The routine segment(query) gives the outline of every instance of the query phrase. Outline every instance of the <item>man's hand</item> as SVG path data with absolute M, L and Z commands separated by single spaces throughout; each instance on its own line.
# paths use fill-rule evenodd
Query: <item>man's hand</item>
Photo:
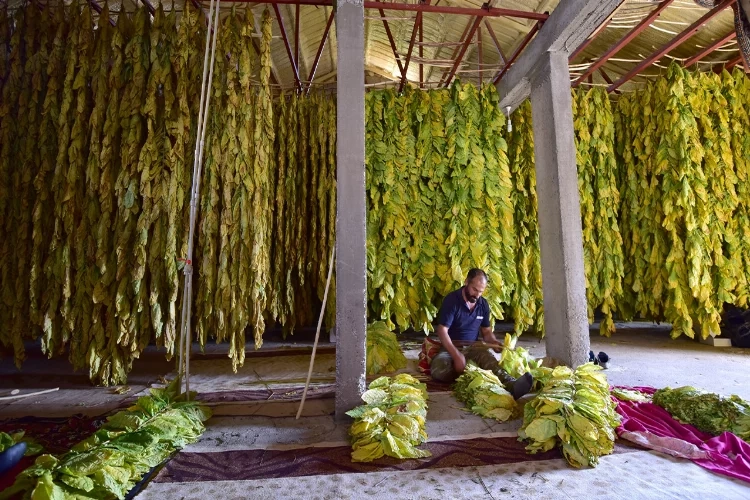
M 449 336 L 447 327 L 443 325 L 437 325 L 436 331 L 444 349 L 449 353 L 453 361 L 453 365 L 456 372 L 460 374 L 464 372 L 466 364 L 466 360 L 465 357 L 458 348 L 454 345 Z
M 465 369 L 466 365 L 466 360 L 464 355 L 460 351 L 456 351 L 455 355 L 452 355 L 454 370 L 459 374 L 463 373 Z
M 481 333 L 485 343 L 489 344 L 493 344 L 500 345 L 500 343 L 495 336 L 495 335 L 490 327 L 481 327 Z

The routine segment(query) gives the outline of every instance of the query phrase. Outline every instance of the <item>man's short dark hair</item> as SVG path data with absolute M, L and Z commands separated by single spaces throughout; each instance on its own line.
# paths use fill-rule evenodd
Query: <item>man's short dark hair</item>
M 477 277 L 481 276 L 484 280 L 486 282 L 490 281 L 489 280 L 487 274 L 481 269 L 477 268 L 473 268 L 469 270 L 467 277 L 467 281 L 470 282 Z

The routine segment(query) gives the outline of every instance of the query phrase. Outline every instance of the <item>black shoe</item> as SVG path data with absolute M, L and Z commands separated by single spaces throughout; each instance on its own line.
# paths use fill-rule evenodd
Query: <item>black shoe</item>
M 604 369 L 608 368 L 607 367 L 607 364 L 610 359 L 608 355 L 607 354 L 603 352 L 599 352 L 597 356 L 597 360 L 599 365 Z
M 525 395 L 528 394 L 532 387 L 534 382 L 533 376 L 528 372 L 521 376 L 514 382 L 510 391 L 515 400 L 519 399 Z
M 598 362 L 597 358 L 594 354 L 593 351 L 590 351 L 589 354 L 589 362 L 594 362 L 592 363 L 598 364 Z

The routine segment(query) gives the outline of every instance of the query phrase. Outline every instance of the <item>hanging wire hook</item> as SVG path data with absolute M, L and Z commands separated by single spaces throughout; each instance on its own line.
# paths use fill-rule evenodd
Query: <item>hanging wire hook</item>
M 512 132 L 512 121 L 510 115 L 511 106 L 506 106 L 507 126 L 507 132 Z

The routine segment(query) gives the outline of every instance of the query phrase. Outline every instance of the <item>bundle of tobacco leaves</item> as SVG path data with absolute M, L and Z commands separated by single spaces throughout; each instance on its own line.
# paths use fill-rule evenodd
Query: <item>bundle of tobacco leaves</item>
M 385 455 L 397 458 L 425 458 L 431 455 L 428 451 L 415 448 L 426 441 L 425 422 L 427 410 L 427 394 L 426 387 L 409 374 L 400 374 L 393 377 L 381 377 L 373 381 L 362 397 L 365 404 L 346 413 L 355 419 L 349 431 L 352 442 L 352 462 L 369 462 Z

